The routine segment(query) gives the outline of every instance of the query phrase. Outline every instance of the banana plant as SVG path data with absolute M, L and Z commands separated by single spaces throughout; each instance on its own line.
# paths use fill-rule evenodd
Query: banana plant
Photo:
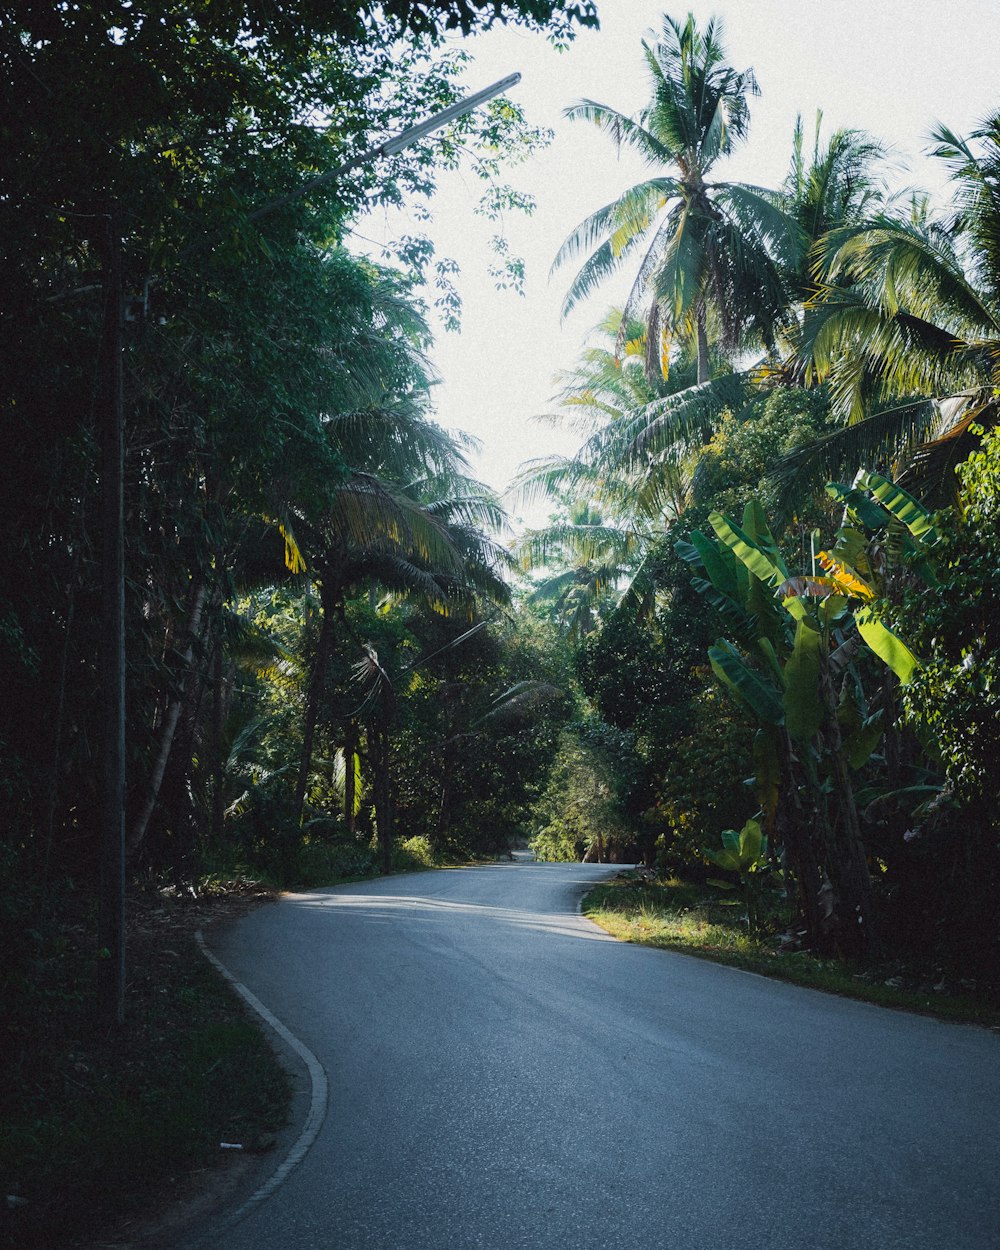
M 740 832 L 730 829 L 722 831 L 722 849 L 703 849 L 702 853 L 709 861 L 726 870 L 738 874 L 745 904 L 749 930 L 755 934 L 759 932 L 760 902 L 761 883 L 770 867 L 768 856 L 768 841 L 757 819 L 749 819 Z M 734 888 L 730 882 L 717 879 L 709 879 L 709 883 L 725 890 Z
M 860 472 L 851 486 L 831 482 L 827 492 L 844 506 L 844 522 L 830 548 L 818 551 L 807 573 L 791 575 L 758 501 L 748 502 L 740 525 L 716 512 L 709 516 L 713 537 L 696 532 L 676 549 L 697 571 L 693 583 L 717 609 L 732 638 L 719 638 L 708 653 L 715 677 L 759 724 L 754 747 L 755 786 L 766 832 L 778 832 L 799 883 L 804 914 L 811 934 L 822 926 L 817 896 L 824 877 L 834 885 L 843 944 L 872 948 L 876 944 L 870 882 L 852 781 L 877 749 L 883 734 L 883 712 L 869 707 L 857 662 L 862 653 L 871 653 L 906 685 L 918 667 L 918 660 L 884 615 L 886 562 L 894 554 L 934 587 L 933 549 L 939 539 L 930 513 L 906 491 L 881 474 Z

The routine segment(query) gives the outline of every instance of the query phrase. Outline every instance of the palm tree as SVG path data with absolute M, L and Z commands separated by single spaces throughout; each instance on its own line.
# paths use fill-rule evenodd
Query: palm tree
M 548 456 L 524 463 L 512 488 L 525 501 L 547 496 L 560 501 L 588 501 L 609 517 L 642 517 L 652 521 L 683 508 L 683 473 L 676 455 L 645 453 L 642 434 L 654 419 L 658 401 L 685 391 L 694 381 L 694 362 L 675 350 L 668 378 L 658 370 L 651 379 L 643 367 L 649 353 L 647 330 L 640 321 L 625 322 L 620 311 L 612 309 L 596 329 L 596 340 L 586 347 L 576 368 L 557 375 L 559 411 L 538 419 L 570 428 L 582 436 L 581 446 L 574 456 Z M 598 533 L 581 530 L 578 548 L 594 549 Z M 557 540 L 565 546 L 568 534 Z M 700 425 L 694 437 L 700 442 Z
M 752 70 L 737 71 L 725 62 L 721 24 L 713 18 L 701 32 L 690 13 L 683 25 L 664 15 L 660 36 L 642 41 L 651 85 L 651 100 L 636 120 L 611 107 L 585 99 L 567 110 L 566 116 L 591 121 L 617 142 L 634 148 L 657 172 L 590 216 L 570 234 L 557 255 L 553 269 L 587 255 L 564 300 L 564 315 L 613 271 L 644 248 L 624 311 L 624 326 L 644 310 L 651 350 L 681 338 L 697 344 L 697 382 L 709 381 L 709 330 L 727 351 L 753 341 L 773 342 L 774 328 L 785 316 L 787 299 L 778 258 L 794 265 L 798 242 L 794 226 L 769 195 L 748 184 L 710 181 L 715 165 L 748 135 L 748 97 L 759 93 Z
M 604 502 L 615 488 L 632 513 L 649 516 L 680 513 L 691 487 L 689 470 L 697 452 L 718 426 L 719 414 L 726 409 L 741 419 L 753 416 L 762 384 L 794 384 L 803 381 L 798 355 L 803 332 L 803 303 L 815 288 L 808 261 L 809 249 L 832 228 L 862 221 L 865 210 L 882 201 L 883 189 L 876 167 L 884 152 L 879 144 L 864 132 L 840 130 L 822 145 L 818 115 L 812 154 L 807 159 L 801 118 L 796 125 L 790 173 L 780 191 L 762 193 L 782 217 L 796 246 L 783 249 L 779 256 L 787 303 L 774 351 L 741 370 L 734 370 L 719 351 L 711 362 L 712 381 L 695 386 L 694 361 L 678 343 L 671 352 L 666 379 L 661 369 L 650 370 L 660 347 L 635 320 L 620 322 L 614 351 L 592 352 L 564 388 L 563 406 L 591 419 L 578 422 L 586 438 L 575 457 L 527 466 L 521 478 L 522 484 L 587 487 L 583 474 L 589 473 Z M 647 375 L 644 387 L 640 382 L 638 344 L 645 344 Z M 705 374 L 703 357 L 699 364 L 699 377 Z
M 814 294 L 815 288 L 811 267 L 814 248 L 831 231 L 864 221 L 883 208 L 886 197 L 886 186 L 878 171 L 887 156 L 883 145 L 866 132 L 852 129 L 838 129 L 824 146 L 821 141 L 822 111 L 817 111 L 811 157 L 806 158 L 804 128 L 800 115 L 796 121 L 789 172 L 780 191 L 780 200 L 785 212 L 794 220 L 800 232 L 800 248 L 797 253 L 798 267 L 788 278 L 798 301 L 804 302 Z
M 793 472 L 810 460 L 833 472 L 846 462 L 884 463 L 902 460 L 930 486 L 950 487 L 952 467 L 970 451 L 970 426 L 995 424 L 999 413 L 996 395 L 1000 371 L 1000 112 L 991 117 L 966 141 L 943 126 L 935 132 L 936 156 L 949 164 L 956 189 L 953 214 L 943 225 L 930 217 L 926 202 L 913 202 L 907 215 L 884 213 L 860 225 L 848 225 L 831 231 L 818 247 L 816 267 L 818 291 L 811 303 L 801 350 L 801 365 L 809 379 L 828 381 L 834 405 L 846 427 L 785 466 Z
M 646 374 L 647 338 L 644 326 L 636 320 L 624 326 L 620 311 L 612 310 L 598 328 L 598 340 L 586 348 L 577 367 L 560 374 L 559 412 L 540 419 L 570 426 L 584 437 L 576 455 L 543 457 L 524 463 L 511 490 L 522 500 L 553 499 L 560 511 L 546 526 L 523 533 L 516 550 L 523 571 L 545 570 L 545 577 L 533 588 L 532 601 L 546 605 L 573 636 L 584 636 L 597 626 L 603 608 L 609 606 L 640 567 L 647 540 L 666 516 L 675 515 L 683 508 L 685 483 L 683 467 L 675 455 L 649 456 L 631 448 L 635 435 L 645 425 L 648 406 L 671 390 L 692 382 L 695 362 L 681 358 L 677 351 L 667 379 L 658 372 L 651 380 Z M 624 344 L 616 355 L 615 343 Z

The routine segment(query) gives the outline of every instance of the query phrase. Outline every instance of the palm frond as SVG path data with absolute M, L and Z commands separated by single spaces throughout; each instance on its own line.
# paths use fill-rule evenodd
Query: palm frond
M 749 375 L 733 373 L 713 379 L 646 405 L 632 433 L 632 439 L 623 456 L 624 464 L 635 463 L 636 458 L 666 455 L 683 455 L 687 450 L 704 442 L 716 426 L 723 411 L 741 412 L 751 395 Z
M 629 146 L 635 149 L 651 164 L 666 165 L 671 163 L 674 154 L 664 145 L 657 136 L 637 121 L 613 108 L 584 98 L 564 110 L 564 116 L 569 120 L 583 120 L 596 126 L 610 137 L 619 149 L 623 146 Z
M 797 493 L 803 483 L 817 483 L 839 478 L 859 464 L 884 465 L 894 476 L 898 471 L 895 464 L 907 450 L 914 451 L 939 427 L 940 413 L 938 406 L 931 400 L 916 399 L 911 402 L 877 411 L 852 424 L 835 429 L 819 438 L 801 446 L 775 463 L 769 475 L 789 494 Z
M 517 547 L 517 554 L 523 570 L 545 567 L 556 557 L 573 558 L 582 563 L 600 562 L 619 564 L 633 556 L 642 540 L 634 530 L 624 530 L 608 525 L 582 525 L 565 522 L 554 524 L 543 530 L 528 530 L 522 536 Z

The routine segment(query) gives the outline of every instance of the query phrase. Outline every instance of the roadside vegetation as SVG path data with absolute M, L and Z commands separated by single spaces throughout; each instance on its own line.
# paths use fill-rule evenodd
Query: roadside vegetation
M 127 1244 L 204 1190 L 219 1190 L 242 1160 L 270 1150 L 288 1115 L 289 1083 L 267 1040 L 242 1004 L 196 948 L 194 932 L 268 900 L 269 893 L 243 883 L 230 883 L 227 889 L 177 897 L 136 890 L 129 894 L 129 1012 L 123 1028 L 111 1031 L 93 1016 L 94 956 L 86 901 L 73 896 L 46 944 L 36 933 L 15 971 L 24 981 L 13 984 L 9 967 L 5 979 L 7 1063 L 0 1154 L 5 1200 L 0 1228 L 2 1244 L 13 1248 Z
M 1000 116 L 990 117 L 968 138 L 938 126 L 932 154 L 952 175 L 953 203 L 938 213 L 923 197 L 898 198 L 877 136 L 796 126 L 786 180 L 773 190 L 724 180 L 727 156 L 752 140 L 753 72 L 730 64 L 720 24 L 666 17 L 638 51 L 649 81 L 649 105 L 633 117 L 593 100 L 570 107 L 568 117 L 642 153 L 651 175 L 572 230 L 556 261 L 570 270 L 566 307 L 593 296 L 605 276 L 624 267 L 634 279 L 625 307 L 606 315 L 577 368 L 563 378 L 556 417 L 581 434 L 576 454 L 524 465 L 520 492 L 553 501 L 552 523 L 520 540 L 521 566 L 533 576 L 533 602 L 559 621 L 571 648 L 579 698 L 539 805 L 538 855 L 640 862 L 663 882 L 713 880 L 735 892 L 747 932 L 730 923 L 705 944 L 728 949 L 758 941 L 761 904 L 778 883 L 788 906 L 784 946 L 873 979 L 892 961 L 940 969 L 987 1002 L 1000 994 L 996 897 L 1000 876 L 994 661 L 1000 591 L 996 529 L 1000 474 L 996 363 Z
M 702 958 L 798 985 L 891 1008 L 1000 1028 L 1000 1001 L 983 995 L 961 966 L 947 968 L 938 963 L 902 958 L 855 962 L 824 958 L 788 942 L 788 925 L 793 918 L 782 892 L 775 892 L 766 900 L 764 925 L 756 932 L 749 931 L 745 914 L 715 888 L 674 878 L 660 881 L 626 869 L 615 881 L 595 886 L 583 900 L 583 913 L 619 940 Z

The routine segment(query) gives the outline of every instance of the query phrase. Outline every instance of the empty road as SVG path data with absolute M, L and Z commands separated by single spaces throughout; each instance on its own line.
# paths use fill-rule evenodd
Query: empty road
M 1000 1248 L 1000 1037 L 982 1029 L 944 1024 L 800 989 L 685 957 L 616 943 L 577 914 L 586 885 L 615 870 L 595 865 L 517 864 L 400 876 L 294 896 L 260 909 L 211 939 L 217 957 L 317 1056 L 329 1079 L 328 1112 L 316 1142 L 281 1187 L 218 1240 L 229 1250 L 951 1250 Z

